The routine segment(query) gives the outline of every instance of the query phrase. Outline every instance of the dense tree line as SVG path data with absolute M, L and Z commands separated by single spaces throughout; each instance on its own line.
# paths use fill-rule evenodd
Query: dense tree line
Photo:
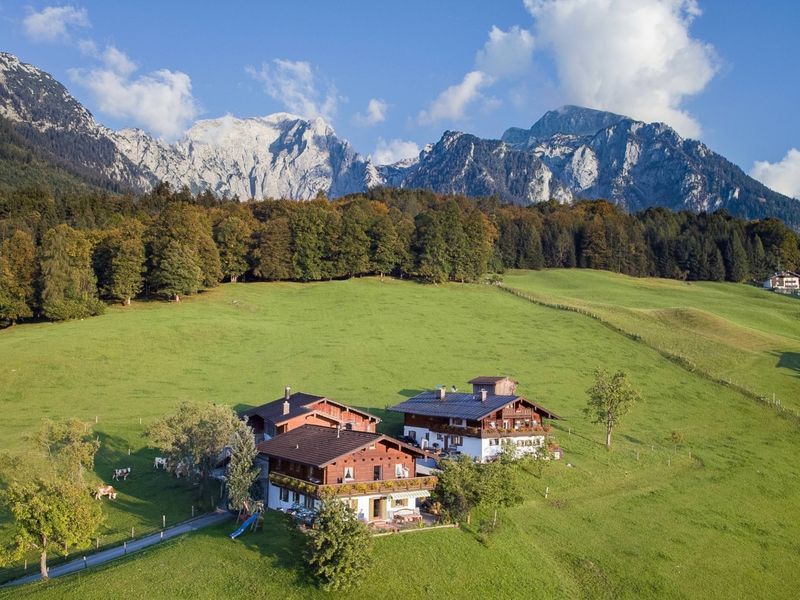
M 435 283 L 450 281 L 477 281 L 488 272 L 514 268 L 572 267 L 602 269 L 638 276 L 655 276 L 695 280 L 738 281 L 762 278 L 772 270 L 797 268 L 800 264 L 798 236 L 778 220 L 744 222 L 723 212 L 694 214 L 657 208 L 631 215 L 602 200 L 567 205 L 550 202 L 527 207 L 505 205 L 495 200 L 442 196 L 419 190 L 378 189 L 330 202 L 323 197 L 307 202 L 280 200 L 241 203 L 234 199 L 221 201 L 208 192 L 196 195 L 161 184 L 149 193 L 137 198 L 99 193 L 75 193 L 56 198 L 34 187 L 0 194 L 0 321 L 11 322 L 35 317 L 60 320 L 102 313 L 105 301 L 127 304 L 137 295 L 177 300 L 224 282 L 244 279 L 314 281 L 366 275 L 412 277 Z

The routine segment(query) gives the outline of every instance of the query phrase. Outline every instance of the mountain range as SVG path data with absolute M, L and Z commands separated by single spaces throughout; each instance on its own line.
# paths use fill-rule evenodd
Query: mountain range
M 646 123 L 621 115 L 570 105 L 548 112 L 528 129 L 510 128 L 499 139 L 484 139 L 464 132 L 446 131 L 437 143 L 427 145 L 416 158 L 391 165 L 375 165 L 343 139 L 321 118 L 309 119 L 286 113 L 242 119 L 230 116 L 198 121 L 178 140 L 169 144 L 137 128 L 113 131 L 97 123 L 89 111 L 50 75 L 8 53 L 0 53 L 0 118 L 6 128 L 40 160 L 93 185 L 115 191 L 146 192 L 161 180 L 196 193 L 206 190 L 226 197 L 310 199 L 323 192 L 330 199 L 380 186 L 424 188 L 440 193 L 498 197 L 504 201 L 525 205 L 554 199 L 564 203 L 584 198 L 605 198 L 631 211 L 657 206 L 696 211 L 726 210 L 743 218 L 779 217 L 796 229 L 800 227 L 800 202 L 773 191 L 745 174 L 741 169 L 697 140 L 685 139 L 664 123 Z

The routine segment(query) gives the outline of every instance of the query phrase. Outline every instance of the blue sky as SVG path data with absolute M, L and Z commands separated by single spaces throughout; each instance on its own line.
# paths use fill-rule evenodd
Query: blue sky
M 764 3 L 729 0 L 552 0 L 370 2 L 366 1 L 224 2 L 8 2 L 0 0 L 0 47 L 53 74 L 105 124 L 113 128 L 137 125 L 165 138 L 175 138 L 197 118 L 258 116 L 284 110 L 310 116 L 324 116 L 358 151 L 385 160 L 399 158 L 440 137 L 445 129 L 465 130 L 486 137 L 499 137 L 508 126 L 528 127 L 547 110 L 566 103 L 583 104 L 648 120 L 664 120 L 687 136 L 696 137 L 780 191 L 800 197 L 800 151 L 800 129 L 796 39 L 800 24 L 800 2 L 776 0 Z

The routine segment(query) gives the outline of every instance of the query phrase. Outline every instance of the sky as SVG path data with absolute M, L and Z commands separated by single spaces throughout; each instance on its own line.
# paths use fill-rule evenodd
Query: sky
M 360 152 L 383 164 L 411 156 L 450 129 L 498 139 L 507 127 L 529 127 L 545 112 L 567 103 L 621 113 L 641 120 L 666 122 L 686 137 L 699 139 L 778 191 L 800 198 L 800 86 L 796 43 L 800 22 L 800 3 L 795 0 L 553 0 L 406 0 L 399 2 L 309 0 L 217 3 L 170 1 L 0 2 L 0 48 L 52 74 L 104 124 L 114 129 L 136 126 L 166 140 L 176 140 L 196 119 L 261 116 L 280 111 L 325 119 Z

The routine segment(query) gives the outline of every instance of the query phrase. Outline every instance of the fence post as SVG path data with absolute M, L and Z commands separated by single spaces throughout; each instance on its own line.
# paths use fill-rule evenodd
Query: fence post
M 131 538 L 133 539 L 135 536 L 135 530 L 133 526 L 131 529 Z
M 195 508 L 193 504 L 191 507 L 191 515 L 193 519 L 195 515 Z
M 124 541 L 123 544 L 124 549 L 124 553 L 127 554 L 127 541 Z
M 165 515 L 162 515 L 162 528 L 165 527 Z
M 163 529 L 160 533 L 160 540 L 163 541 L 164 537 L 164 533 Z
M 544 495 L 545 499 L 547 499 L 549 494 L 549 486 L 547 486 L 545 490 L 545 494 Z
M 95 423 L 97 424 L 99 422 L 99 418 L 97 414 L 95 417 Z
M 99 538 L 96 538 L 96 549 L 99 549 Z
M 26 558 L 24 561 L 24 571 L 27 572 L 28 562 Z
M 86 556 L 83 556 L 84 568 L 87 569 L 88 567 L 87 560 Z

